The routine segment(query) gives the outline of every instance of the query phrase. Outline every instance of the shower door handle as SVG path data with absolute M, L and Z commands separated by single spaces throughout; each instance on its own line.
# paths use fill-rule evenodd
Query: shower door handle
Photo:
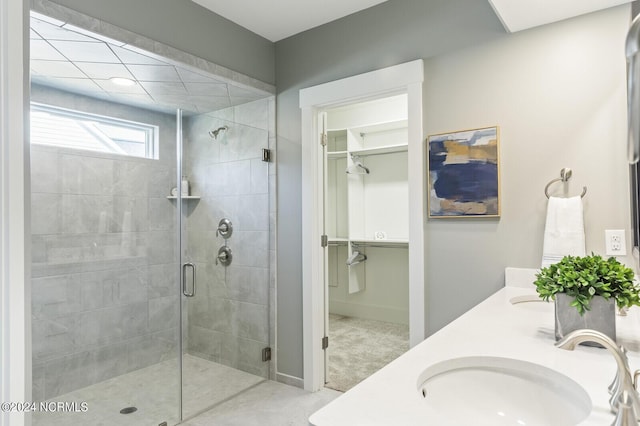
M 188 297 L 192 297 L 195 295 L 196 287 L 196 266 L 192 263 L 184 263 L 182 269 L 183 274 L 182 278 L 182 291 L 184 296 Z M 191 291 L 187 293 L 187 268 L 191 267 L 192 271 Z

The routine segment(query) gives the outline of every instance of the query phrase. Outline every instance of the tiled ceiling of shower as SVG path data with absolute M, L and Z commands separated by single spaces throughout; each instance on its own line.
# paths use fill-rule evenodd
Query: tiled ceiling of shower
M 30 25 L 31 73 L 32 82 L 92 97 L 173 114 L 178 107 L 188 113 L 202 113 L 217 110 L 263 98 L 267 95 L 260 91 L 234 85 L 204 72 L 200 73 L 143 54 L 122 43 L 61 22 L 39 19 L 32 16 Z M 110 81 L 114 77 L 126 78 L 136 82 L 134 86 L 119 86 Z

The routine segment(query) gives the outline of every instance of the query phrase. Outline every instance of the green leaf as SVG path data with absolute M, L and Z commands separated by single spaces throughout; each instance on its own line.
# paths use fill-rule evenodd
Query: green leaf
M 573 298 L 571 303 L 581 314 L 590 309 L 590 303 L 593 297 L 599 295 L 607 299 L 614 298 L 618 307 L 629 307 L 635 305 L 640 305 L 640 287 L 634 283 L 634 271 L 621 264 L 614 256 L 606 259 L 592 253 L 589 257 L 566 256 L 557 263 L 541 269 L 534 282 L 537 292 L 543 300 L 555 299 L 556 294 L 563 293 Z

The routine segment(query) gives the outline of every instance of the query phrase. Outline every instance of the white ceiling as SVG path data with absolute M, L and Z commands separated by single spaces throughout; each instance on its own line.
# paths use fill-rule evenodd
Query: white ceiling
M 506 29 L 511 32 L 514 32 L 570 18 L 584 14 L 631 2 L 633 0 L 519 0 L 489 0 L 490 3 Z
M 283 39 L 298 33 L 384 2 L 387 0 L 237 0 L 191 0 L 206 8 L 273 42 Z
M 384 2 L 387 0 L 215 0 L 191 0 L 212 11 L 269 40 L 274 42 Z M 488 0 L 507 31 L 514 32 L 562 20 L 629 2 L 633 0 Z
M 91 96 L 172 113 L 177 106 L 188 112 L 206 112 L 251 101 L 263 97 L 264 93 L 236 86 L 205 73 L 200 74 L 168 62 L 161 61 L 125 44 L 38 14 L 33 14 L 31 21 L 31 62 L 32 80 L 37 83 Z M 273 41 L 281 39 L 380 3 L 387 0 L 192 0 Z M 632 0 L 488 0 L 507 30 L 513 32 L 626 3 Z M 114 85 L 110 77 L 126 77 L 136 82 L 135 86 L 124 88 Z

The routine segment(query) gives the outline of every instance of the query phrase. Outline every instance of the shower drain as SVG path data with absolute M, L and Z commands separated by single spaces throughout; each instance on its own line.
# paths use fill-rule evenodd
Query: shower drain
M 130 414 L 138 410 L 137 409 L 136 407 L 127 407 L 120 410 L 121 415 L 122 414 Z

